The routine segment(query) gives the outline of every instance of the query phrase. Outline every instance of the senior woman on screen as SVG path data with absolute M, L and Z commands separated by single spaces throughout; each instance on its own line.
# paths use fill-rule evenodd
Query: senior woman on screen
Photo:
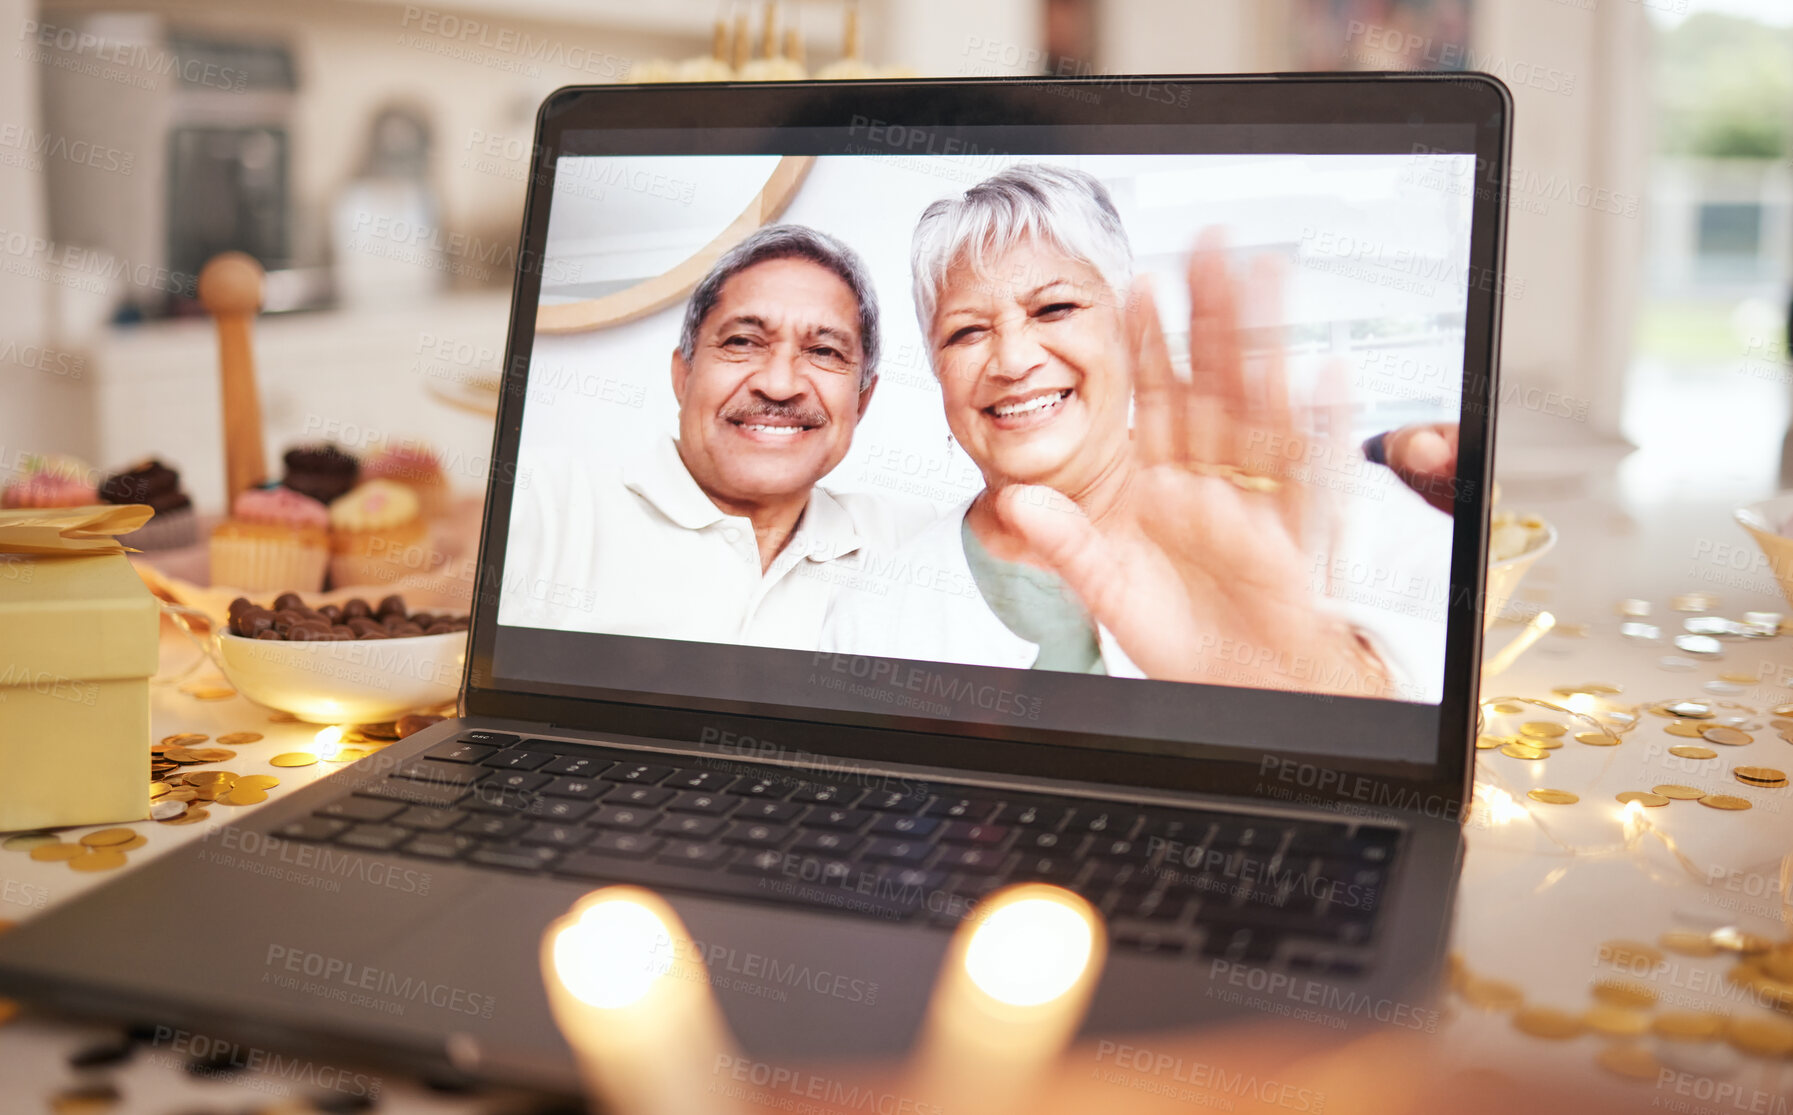
M 1149 287 L 1132 281 L 1128 238 L 1108 192 L 1093 176 L 1068 168 L 1024 163 L 925 210 L 912 240 L 914 299 L 951 433 L 982 474 L 985 488 L 892 556 L 890 581 L 875 591 L 842 591 L 824 634 L 823 649 L 926 660 L 1369 695 L 1388 691 L 1387 669 L 1363 635 L 1326 607 L 1312 588 L 1313 557 L 1303 544 L 1309 496 L 1305 484 L 1275 475 L 1263 446 L 1300 444 L 1277 352 L 1248 380 L 1238 332 L 1237 293 L 1216 235 L 1205 235 L 1189 263 L 1191 378 L 1176 378 Z M 1283 449 L 1276 464 L 1304 458 Z

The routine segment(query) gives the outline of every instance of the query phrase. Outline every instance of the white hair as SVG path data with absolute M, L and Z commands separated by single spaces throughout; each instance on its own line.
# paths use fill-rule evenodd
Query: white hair
M 914 302 L 924 339 L 930 336 L 939 293 L 949 271 L 963 260 L 984 275 L 988 261 L 1029 238 L 1041 239 L 1069 257 L 1092 266 L 1120 298 L 1124 298 L 1132 273 L 1132 252 L 1121 218 L 1106 188 L 1092 174 L 1079 170 L 1036 163 L 1011 166 L 967 190 L 962 196 L 933 202 L 921 216 L 912 240 L 912 270 Z

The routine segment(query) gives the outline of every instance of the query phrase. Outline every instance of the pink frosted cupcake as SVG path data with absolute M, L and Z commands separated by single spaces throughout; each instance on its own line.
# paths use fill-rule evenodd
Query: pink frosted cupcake
M 212 585 L 227 586 L 253 593 L 296 591 L 311 592 L 321 590 L 330 557 L 328 509 L 319 501 L 284 488 L 244 490 L 233 503 L 230 518 L 213 529 L 210 542 Z
M 421 504 L 414 490 L 391 479 L 368 480 L 328 505 L 332 555 L 331 566 L 333 586 L 387 584 L 409 573 L 427 571 L 430 564 L 427 530 L 420 514 Z
M 419 443 L 402 443 L 381 450 L 364 460 L 361 467 L 361 476 L 364 480 L 381 479 L 392 480 L 410 487 L 418 496 L 423 517 L 427 520 L 439 517 L 447 510 L 452 497 L 439 456 L 433 449 Z
M 100 500 L 91 469 L 73 458 L 33 456 L 25 459 L 23 472 L 20 478 L 0 488 L 0 509 L 81 507 L 98 504 Z

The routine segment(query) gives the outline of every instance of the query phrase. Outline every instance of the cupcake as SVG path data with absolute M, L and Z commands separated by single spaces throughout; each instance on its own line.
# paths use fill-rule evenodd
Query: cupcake
M 327 505 L 350 491 L 359 479 L 359 466 L 355 457 L 332 444 L 322 443 L 293 448 L 284 454 L 285 474 L 282 482 L 285 487 Z
M 101 502 L 118 505 L 146 504 L 156 512 L 147 524 L 125 537 L 126 544 L 145 550 L 160 550 L 192 545 L 197 537 L 196 519 L 190 498 L 181 490 L 179 474 L 158 460 L 149 459 L 124 472 L 108 477 L 100 486 L 98 493 Z
M 413 489 L 419 497 L 423 516 L 427 519 L 439 518 L 447 509 L 451 498 L 448 484 L 438 455 L 426 445 L 408 443 L 383 449 L 369 457 L 362 465 L 361 474 L 365 480 L 386 479 L 396 481 Z
M 98 493 L 90 478 L 93 470 L 75 458 L 33 455 L 25 457 L 20 477 L 0 488 L 0 509 L 81 507 L 99 503 Z
M 213 530 L 210 541 L 212 585 L 229 586 L 253 593 L 320 590 L 329 561 L 329 514 L 323 503 L 285 488 L 244 490 L 233 503 L 230 517 Z
M 419 498 L 411 488 L 390 479 L 376 479 L 364 483 L 329 505 L 331 540 L 331 573 L 333 586 L 385 584 L 409 573 L 427 570 L 426 531 Z

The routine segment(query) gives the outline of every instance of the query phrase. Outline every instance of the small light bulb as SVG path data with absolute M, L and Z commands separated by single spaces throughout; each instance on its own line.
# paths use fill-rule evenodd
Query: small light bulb
M 560 931 L 553 943 L 554 969 L 568 991 L 587 1004 L 604 1009 L 618 1009 L 639 1002 L 672 966 L 671 934 L 658 916 L 644 905 L 626 898 L 614 898 L 588 906 L 578 920 Z
M 987 915 L 970 940 L 963 962 L 975 986 L 997 1001 L 1017 1007 L 1037 1006 L 1054 1000 L 1072 988 L 1082 976 L 1091 958 L 1094 934 L 1086 912 L 1065 902 L 1046 897 L 1030 897 L 1002 906 Z

